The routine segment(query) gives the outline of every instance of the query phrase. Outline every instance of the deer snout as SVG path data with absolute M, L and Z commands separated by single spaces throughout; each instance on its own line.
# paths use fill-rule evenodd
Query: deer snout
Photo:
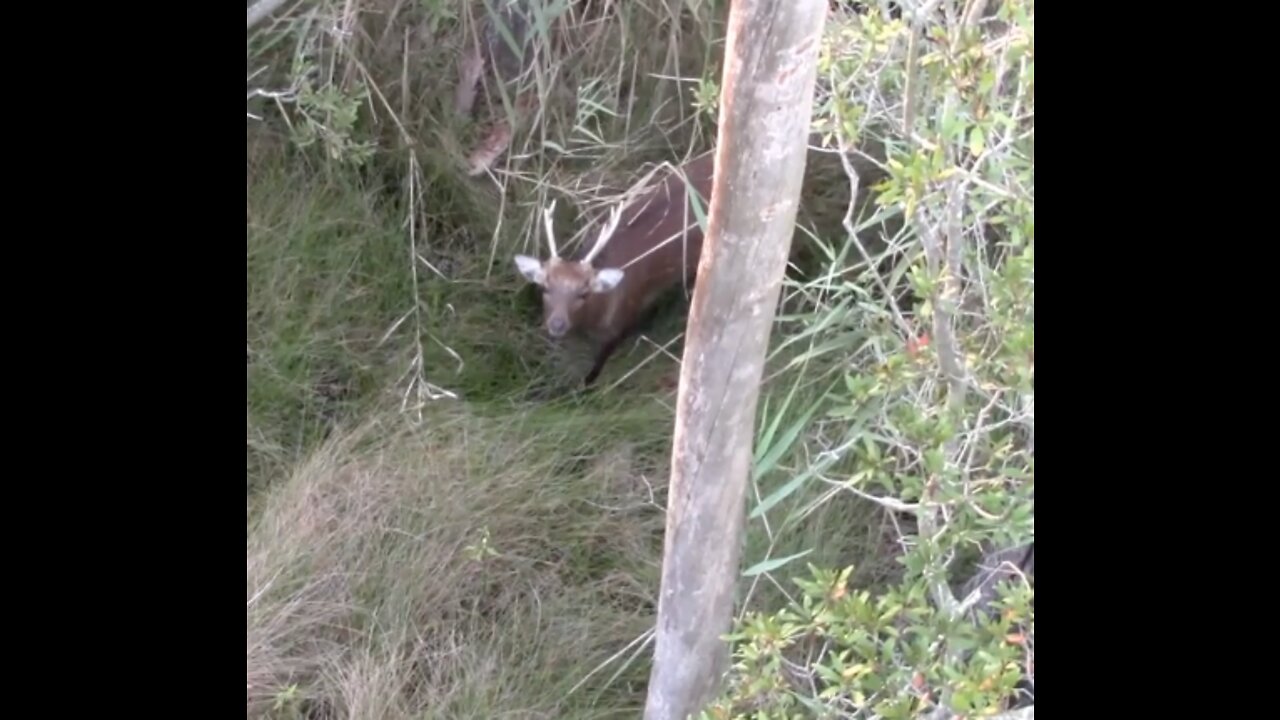
M 552 337 L 559 338 L 565 335 L 569 329 L 569 322 L 564 316 L 558 315 L 554 315 L 547 320 L 547 328 L 548 332 Z

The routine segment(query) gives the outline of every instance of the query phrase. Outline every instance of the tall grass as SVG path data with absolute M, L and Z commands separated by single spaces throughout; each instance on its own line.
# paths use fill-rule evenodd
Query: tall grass
M 594 669 L 643 634 L 650 619 L 655 558 L 663 520 L 653 479 L 661 474 L 643 452 L 627 453 L 609 435 L 638 419 L 597 410 L 587 417 L 554 409 L 502 418 L 478 418 L 456 406 L 431 412 L 429 432 L 412 431 L 396 420 L 370 421 L 333 437 L 305 461 L 271 496 L 251 526 L 248 543 L 248 696 L 250 713 L 338 717 L 607 717 L 611 708 L 634 707 L 635 668 L 609 690 L 601 679 L 568 692 Z

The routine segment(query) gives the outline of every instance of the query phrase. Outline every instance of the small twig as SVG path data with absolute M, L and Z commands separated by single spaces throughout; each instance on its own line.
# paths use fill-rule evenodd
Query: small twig
M 634 647 L 637 652 L 650 644 L 654 637 L 654 629 L 650 628 L 618 651 L 603 661 L 584 676 L 565 693 L 566 697 L 573 694 L 592 677 Z
M 905 135 L 911 133 L 914 124 L 916 72 L 919 40 L 922 34 L 925 19 L 934 11 L 941 0 L 927 0 L 923 5 L 908 9 L 912 16 L 910 24 L 907 52 L 904 89 L 903 130 Z
M 247 9 L 247 29 L 251 29 L 261 21 L 284 5 L 287 0 L 260 0 Z
M 860 178 L 848 157 L 845 138 L 839 137 L 840 157 L 843 169 L 849 181 L 851 196 L 842 220 L 842 225 L 864 260 L 872 271 L 872 275 L 888 304 L 900 331 L 908 335 L 913 334 L 910 324 L 905 319 L 892 292 L 888 287 L 879 272 L 875 270 L 873 262 L 853 224 L 853 214 L 860 186 Z
M 853 487 L 849 481 L 835 481 L 822 477 L 823 481 L 837 486 L 862 498 L 893 512 L 906 512 L 915 513 L 920 509 L 921 505 L 917 503 L 908 503 L 893 497 L 876 496 Z
M 986 720 L 1034 720 L 1034 704 L 1026 707 L 990 716 Z

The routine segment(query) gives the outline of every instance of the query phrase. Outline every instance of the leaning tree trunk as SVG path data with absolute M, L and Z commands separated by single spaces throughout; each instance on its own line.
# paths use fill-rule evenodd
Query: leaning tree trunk
M 805 164 L 821 30 L 827 8 L 827 0 L 734 0 L 730 11 L 714 182 L 709 220 L 690 311 L 679 389 L 654 661 L 644 718 L 648 720 L 683 720 L 703 707 L 718 693 L 730 653 L 721 638 L 730 628 L 743 532 L 745 489 L 749 473 L 758 393 L 769 336 L 793 232 Z

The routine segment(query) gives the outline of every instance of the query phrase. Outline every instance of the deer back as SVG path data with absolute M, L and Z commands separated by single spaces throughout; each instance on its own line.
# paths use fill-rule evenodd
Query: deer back
M 708 152 L 684 165 L 679 172 L 673 172 L 662 182 L 627 206 L 612 237 L 592 263 L 597 268 L 624 268 L 624 277 L 612 295 L 633 300 L 640 310 L 663 292 L 681 281 L 689 282 L 696 274 L 703 238 L 703 233 L 685 182 L 696 192 L 702 212 L 708 213 L 713 179 L 714 153 Z

